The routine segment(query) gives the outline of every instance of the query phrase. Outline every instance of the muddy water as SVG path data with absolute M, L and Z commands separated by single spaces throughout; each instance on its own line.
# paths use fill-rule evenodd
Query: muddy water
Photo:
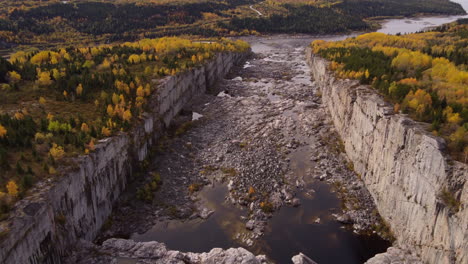
M 190 220 L 182 221 L 175 220 L 169 221 L 162 221 L 156 224 L 152 229 L 145 233 L 140 235 L 134 235 L 133 239 L 137 241 L 157 241 L 166 243 L 171 248 L 183 251 L 198 252 L 206 252 L 215 247 L 227 248 L 241 246 L 230 238 L 230 233 L 226 232 L 241 228 L 244 228 L 242 223 L 237 220 L 242 211 L 241 209 L 231 206 L 224 202 L 227 192 L 227 188 L 223 183 L 210 186 L 205 186 L 198 196 L 207 207 L 215 212 L 206 220 L 198 218 Z
M 238 174 L 230 178 L 215 172 L 208 173 L 207 178 L 210 183 L 190 197 L 199 207 L 211 212 L 201 218 L 194 215 L 185 220 L 177 220 L 170 217 L 162 217 L 148 230 L 131 235 L 131 239 L 138 241 L 153 241 L 164 242 L 170 249 L 195 252 L 206 252 L 215 247 L 225 248 L 242 246 L 258 254 L 266 254 L 269 259 L 277 263 L 290 263 L 291 257 L 301 252 L 319 263 L 361 263 L 380 252 L 384 252 L 390 243 L 375 235 L 359 235 L 358 233 L 376 222 L 376 218 L 368 217 L 373 209 L 370 196 L 362 185 L 345 165 L 346 161 L 343 156 L 332 151 L 328 137 L 333 134 L 333 129 L 320 102 L 304 58 L 304 48 L 315 38 L 311 37 L 276 36 L 271 38 L 249 38 L 255 55 L 229 79 L 220 84 L 218 96 L 208 96 L 194 105 L 191 117 L 196 126 L 193 131 L 180 137 L 181 144 L 191 146 L 187 153 L 179 154 L 184 160 L 191 156 L 203 157 L 187 162 L 174 155 L 154 161 L 154 167 L 164 168 L 169 167 L 168 171 L 160 171 L 163 179 L 184 178 L 183 184 L 189 184 L 184 180 L 199 172 L 191 167 L 203 168 L 208 165 L 232 166 Z M 276 211 L 263 219 L 258 211 L 258 203 L 253 202 L 242 205 L 234 194 L 251 186 L 253 182 L 263 182 L 257 188 L 273 194 L 282 193 L 281 203 Z M 418 31 L 456 18 L 438 18 L 388 20 L 383 26 L 382 32 L 390 33 Z M 354 225 L 337 222 L 337 215 L 343 214 L 345 206 L 349 212 L 350 206 L 339 199 L 340 181 L 351 186 L 357 201 L 351 212 L 355 214 Z M 286 165 L 284 169 L 264 170 L 258 161 L 253 162 L 254 169 L 262 172 L 252 173 L 251 159 L 263 160 L 263 156 L 279 156 Z M 285 193 L 290 193 L 299 200 L 300 206 L 291 206 Z M 246 222 L 253 219 L 262 223 L 251 230 L 246 230 Z M 183 188 L 167 187 L 163 184 L 162 193 L 167 188 L 167 193 L 182 192 Z M 339 40 L 353 35 L 322 37 L 328 40 Z M 241 142 L 248 147 L 231 150 L 233 144 Z M 275 164 L 267 162 L 265 166 L 273 168 Z

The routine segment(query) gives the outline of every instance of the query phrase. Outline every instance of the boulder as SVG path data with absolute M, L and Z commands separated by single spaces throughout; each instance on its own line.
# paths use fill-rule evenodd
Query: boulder
M 299 254 L 293 257 L 292 256 L 292 260 L 293 264 L 317 264 L 317 263 L 308 257 L 304 254 L 303 253 L 299 253 Z

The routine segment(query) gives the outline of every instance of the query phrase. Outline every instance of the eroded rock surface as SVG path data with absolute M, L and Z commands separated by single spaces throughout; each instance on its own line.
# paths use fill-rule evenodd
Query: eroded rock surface
M 374 90 L 355 81 L 336 79 L 327 70 L 328 61 L 308 53 L 308 59 L 315 79 L 322 91 L 324 105 L 327 107 L 337 131 L 344 142 L 344 148 L 353 165 L 355 171 L 360 175 L 375 201 L 380 213 L 390 226 L 401 248 L 407 247 L 416 254 L 420 255 L 423 261 L 429 263 L 468 263 L 468 187 L 466 183 L 468 178 L 468 165 L 452 160 L 445 152 L 445 142 L 426 131 L 423 126 L 403 115 L 394 113 L 392 106 L 387 103 Z M 457 201 L 455 206 L 442 197 L 444 191 L 449 193 L 451 201 Z M 392 253 L 378 258 L 390 257 L 389 263 L 393 263 Z
M 358 233 L 372 232 L 374 226 L 379 224 L 379 217 L 372 200 L 364 185 L 350 167 L 334 128 L 315 86 L 310 79 L 310 70 L 305 61 L 304 48 L 311 39 L 300 39 L 282 44 L 273 44 L 266 50 L 259 49 L 251 60 L 235 71 L 210 94 L 202 95 L 181 113 L 174 131 L 160 147 L 159 152 L 152 161 L 148 170 L 160 173 L 163 183 L 151 203 L 145 203 L 135 199 L 135 190 L 131 190 L 121 198 L 110 221 L 112 225 L 101 233 L 100 240 L 118 236 L 129 237 L 136 233 L 144 233 L 157 223 L 177 219 L 188 219 L 212 217 L 208 212 L 213 209 L 198 196 L 198 191 L 205 185 L 225 184 L 229 188 L 224 202 L 235 208 L 239 208 L 240 214 L 228 220 L 242 223 L 243 228 L 230 228 L 224 231 L 244 247 L 254 247 L 266 230 L 269 219 L 282 206 L 301 207 L 301 201 L 296 194 L 304 191 L 311 200 L 315 197 L 315 191 L 309 187 L 311 183 L 321 181 L 333 185 L 338 196 L 343 199 L 344 212 L 337 208 L 330 211 L 328 216 L 313 219 L 313 224 L 319 225 L 335 218 Z M 194 112 L 203 116 L 192 122 Z
M 379 254 L 368 260 L 365 264 L 403 264 L 401 263 L 408 264 L 423 264 L 423 263 L 420 258 L 416 255 L 416 253 L 411 254 L 411 252 L 408 252 L 398 248 L 392 247 L 390 247 L 386 252 Z
M 69 263 L 75 263 L 116 264 L 120 261 L 126 261 L 126 263 L 145 264 L 260 264 L 267 263 L 265 256 L 260 255 L 256 256 L 250 252 L 243 248 L 232 248 L 225 250 L 219 248 L 215 248 L 206 253 L 186 253 L 167 249 L 163 243 L 155 242 L 136 242 L 132 240 L 120 239 L 109 239 L 104 242 L 101 247 L 97 247 L 91 244 L 82 245 L 82 251 L 94 252 L 85 256 L 80 256 L 76 255 L 72 256 L 68 259 Z

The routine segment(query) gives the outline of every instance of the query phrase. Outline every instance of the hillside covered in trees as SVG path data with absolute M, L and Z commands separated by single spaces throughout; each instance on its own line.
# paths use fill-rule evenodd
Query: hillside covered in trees
M 288 0 L 282 1 L 269 0 L 258 4 L 258 9 L 266 14 L 266 16 L 258 17 L 235 17 L 225 26 L 232 30 L 241 30 L 245 28 L 262 32 L 287 33 L 293 32 L 298 33 L 326 34 L 350 31 L 361 31 L 370 29 L 372 25 L 368 23 L 367 18 L 393 16 L 410 16 L 418 14 L 455 14 L 463 11 L 458 4 L 446 1 L 428 1 L 412 0 L 408 1 L 400 0 L 356 0 L 334 1 L 318 1 L 313 4 L 309 1 L 298 1 Z
M 157 91 L 153 80 L 169 75 L 174 75 L 194 67 L 212 58 L 219 52 L 230 51 L 237 52 L 246 51 L 249 47 L 246 42 L 222 39 L 210 41 L 194 41 L 182 38 L 167 37 L 156 39 L 144 39 L 137 42 L 111 45 L 26 52 L 16 52 L 8 61 L 0 57 L 0 137 L 0 205 L 0 220 L 8 211 L 9 205 L 26 191 L 37 180 L 56 175 L 58 165 L 71 164 L 71 157 L 92 152 L 98 140 L 129 129 L 145 110 L 148 98 L 153 92 Z
M 336 42 L 314 41 L 312 47 L 314 52 L 331 61 L 330 68 L 341 78 L 359 79 L 362 84 L 369 84 L 376 89 L 394 104 L 394 111 L 408 114 L 416 120 L 430 123 L 429 129 L 436 135 L 444 137 L 448 143 L 449 149 L 455 158 L 464 162 L 468 162 L 468 27 L 467 20 L 460 20 L 459 22 L 443 26 L 433 31 L 397 36 L 388 35 L 381 33 L 371 33 L 358 36 L 358 37 Z
M 182 0 L 178 1 L 156 0 L 141 1 L 131 0 L 109 1 L 105 0 L 67 1 L 58 1 L 54 0 L 44 1 L 21 0 L 19 1 L 3 1 L 0 5 L 0 47 L 7 48 L 17 44 L 50 45 L 54 43 L 72 42 L 81 43 L 105 42 L 119 40 L 132 41 L 146 37 L 150 38 L 171 35 L 187 34 L 209 36 L 249 34 L 276 32 L 297 33 L 334 33 L 355 30 L 367 30 L 372 27 L 365 18 L 387 16 L 409 16 L 417 14 L 460 14 L 464 12 L 460 5 L 444 0 L 353 0 L 335 1 L 331 0 L 313 1 L 278 0 L 233 0 L 227 1 L 205 0 Z M 250 5 L 261 11 L 261 15 L 251 9 Z

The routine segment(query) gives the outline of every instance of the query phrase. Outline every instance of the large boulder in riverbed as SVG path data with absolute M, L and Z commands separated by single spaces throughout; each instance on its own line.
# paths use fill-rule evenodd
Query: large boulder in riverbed
M 265 256 L 255 256 L 250 252 L 243 248 L 230 248 L 226 250 L 219 248 L 213 248 L 210 252 L 206 253 L 197 254 L 195 255 L 199 255 L 193 259 L 195 263 L 212 264 L 256 264 L 267 263 Z

